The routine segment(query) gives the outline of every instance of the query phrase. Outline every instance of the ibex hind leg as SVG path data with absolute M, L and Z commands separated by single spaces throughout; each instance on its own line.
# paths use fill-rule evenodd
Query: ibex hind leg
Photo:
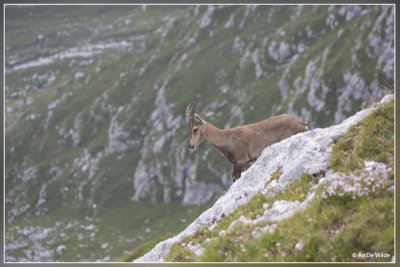
M 240 176 L 240 173 L 238 174 L 237 166 L 235 165 L 234 164 L 234 169 L 232 175 L 232 180 L 233 184 Z
M 238 177 L 234 175 L 236 174 L 232 174 L 232 180 L 233 184 L 238 178 L 239 180 L 240 176 Z
M 237 180 L 241 177 L 241 173 L 245 170 L 245 165 L 234 165 L 234 169 L 232 175 L 232 181 L 235 182 Z

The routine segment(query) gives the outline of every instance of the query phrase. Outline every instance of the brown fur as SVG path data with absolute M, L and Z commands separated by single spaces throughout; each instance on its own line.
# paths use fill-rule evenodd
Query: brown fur
M 240 126 L 225 130 L 221 130 L 210 123 L 203 120 L 198 115 L 194 113 L 194 107 L 188 117 L 188 110 L 190 106 L 188 106 L 186 119 L 190 133 L 188 143 L 188 147 L 192 149 L 196 148 L 203 140 L 207 140 L 223 153 L 226 157 L 234 166 L 232 177 L 233 182 L 240 178 L 241 174 L 246 168 L 248 163 L 256 160 L 261 154 L 264 148 L 300 132 L 304 132 L 308 129 L 307 124 L 299 120 L 292 116 L 285 114 L 267 119 L 256 123 Z M 196 128 L 198 132 L 194 132 Z

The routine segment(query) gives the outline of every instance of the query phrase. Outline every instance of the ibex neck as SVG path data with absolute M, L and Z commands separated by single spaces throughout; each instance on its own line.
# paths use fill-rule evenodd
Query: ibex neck
M 206 122 L 206 139 L 211 143 L 218 149 L 221 150 L 221 149 L 224 145 L 226 143 L 225 132 L 225 131 L 216 127 L 210 123 Z

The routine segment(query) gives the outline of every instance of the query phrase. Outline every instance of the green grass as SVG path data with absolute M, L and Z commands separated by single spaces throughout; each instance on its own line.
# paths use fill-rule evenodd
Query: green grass
M 336 198 L 332 197 L 326 200 L 317 199 L 312 202 L 306 211 L 297 213 L 289 219 L 279 222 L 276 230 L 272 233 L 264 233 L 256 240 L 252 235 L 252 231 L 257 231 L 263 224 L 253 226 L 243 225 L 236 227 L 226 236 L 217 238 L 206 245 L 204 254 L 199 257 L 193 256 L 188 258 L 188 252 L 180 248 L 184 253 L 179 250 L 172 252 L 172 259 L 179 261 L 181 259 L 196 261 L 232 261 L 245 262 L 282 261 L 289 262 L 294 261 L 298 262 L 307 261 L 313 262 L 322 261 L 364 261 L 365 259 L 358 259 L 351 256 L 353 252 L 382 252 L 390 254 L 390 258 L 376 258 L 375 261 L 390 261 L 393 254 L 393 198 L 387 198 L 386 193 L 382 192 L 371 197 L 363 197 L 354 201 L 346 197 Z M 305 246 L 300 251 L 294 247 L 299 241 Z
M 131 262 L 136 259 L 144 255 L 148 252 L 159 243 L 177 234 L 170 233 L 166 233 L 168 234 L 162 235 L 154 239 L 141 244 L 135 248 L 135 250 L 120 259 L 119 261 L 124 262 Z
M 263 204 L 269 204 L 270 207 L 275 200 L 283 200 L 292 201 L 296 200 L 303 201 L 308 190 L 315 182 L 310 175 L 303 174 L 300 178 L 292 182 L 284 192 L 276 192 L 276 195 L 272 199 L 260 193 L 256 194 L 248 203 L 237 208 L 233 212 L 227 216 L 223 215 L 223 219 L 218 224 L 213 231 L 209 230 L 208 227 L 203 227 L 190 236 L 184 238 L 179 242 L 173 245 L 165 261 L 203 261 L 203 259 L 197 258 L 186 248 L 181 245 L 184 243 L 202 244 L 207 238 L 215 238 L 220 239 L 217 234 L 222 230 L 227 230 L 232 222 L 242 216 L 251 219 L 255 219 L 262 215 L 264 211 Z M 215 253 L 214 249 L 210 247 L 210 253 Z M 275 173 L 279 174 L 280 170 L 279 168 Z M 212 256 L 209 261 L 213 261 Z
M 380 107 L 364 120 L 353 126 L 349 130 L 343 137 L 338 140 L 333 148 L 333 154 L 330 164 L 330 168 L 336 171 L 345 172 L 356 171 L 363 167 L 364 161 L 365 160 L 380 162 L 387 164 L 385 165 L 393 166 L 394 162 L 394 100 L 390 104 Z M 391 175 L 393 178 L 393 170 Z
M 274 180 L 278 180 L 283 173 L 281 170 L 282 168 L 282 166 L 279 166 L 277 170 L 271 174 L 269 180 L 266 181 L 266 185 L 267 184 L 272 181 Z

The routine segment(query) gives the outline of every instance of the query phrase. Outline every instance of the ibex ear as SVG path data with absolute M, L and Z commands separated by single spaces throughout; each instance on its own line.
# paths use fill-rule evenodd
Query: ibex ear
M 195 114 L 195 121 L 198 123 L 203 124 L 203 121 L 200 116 L 196 113 Z

